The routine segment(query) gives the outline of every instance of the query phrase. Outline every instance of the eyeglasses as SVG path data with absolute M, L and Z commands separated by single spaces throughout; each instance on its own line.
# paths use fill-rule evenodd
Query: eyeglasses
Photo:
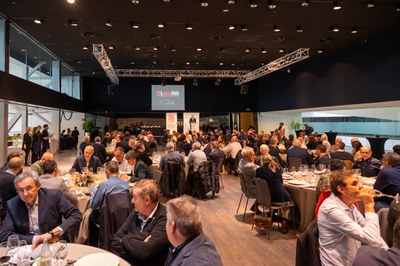
M 22 194 L 26 191 L 28 193 L 32 192 L 36 187 L 34 186 L 28 186 L 24 188 L 18 188 L 16 189 L 18 194 Z

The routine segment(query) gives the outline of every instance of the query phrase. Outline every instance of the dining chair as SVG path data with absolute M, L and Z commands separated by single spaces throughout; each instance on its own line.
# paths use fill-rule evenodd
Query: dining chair
M 245 181 L 242 171 L 239 168 L 238 170 L 238 174 L 240 181 L 241 190 L 242 192 L 238 206 L 236 214 L 238 214 L 238 213 L 241 203 L 243 196 L 244 195 L 245 195 L 247 199 L 246 202 L 243 217 L 243 221 L 244 221 L 248 204 L 249 199 L 255 199 L 256 197 L 256 195 L 251 191 L 253 191 L 249 186 L 248 182 Z M 258 208 L 255 208 L 255 212 L 257 209 Z
M 296 260 L 295 265 L 298 266 L 321 265 L 320 259 L 319 244 L 318 237 L 319 239 L 319 232 L 318 227 L 317 220 L 313 220 L 307 227 L 305 231 L 298 237 L 296 245 Z
M 262 214 L 264 218 L 266 214 L 265 209 L 270 213 L 271 219 L 275 210 L 281 210 L 284 208 L 290 208 L 292 213 L 292 221 L 293 231 L 295 235 L 295 224 L 294 207 L 295 205 L 293 201 L 283 202 L 271 202 L 271 196 L 267 180 L 256 178 L 256 206 L 256 210 L 260 206 L 264 207 L 263 208 Z M 271 223 L 268 229 L 268 239 L 270 239 L 270 233 L 272 228 L 273 220 L 271 220 Z M 254 222 L 258 219 L 256 212 L 254 215 Z M 255 224 L 253 221 L 252 230 Z M 280 228 L 280 223 L 278 220 L 278 225 Z

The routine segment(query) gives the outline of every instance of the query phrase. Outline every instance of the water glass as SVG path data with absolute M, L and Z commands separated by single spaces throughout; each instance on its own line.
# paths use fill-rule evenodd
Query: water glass
M 18 235 L 10 235 L 7 240 L 7 248 L 9 251 L 18 247 L 19 245 L 19 240 Z
M 294 173 L 296 172 L 296 167 L 294 166 L 291 167 L 291 172 Z
M 288 175 L 288 168 L 283 168 L 283 175 Z
M 22 264 L 22 262 L 27 256 L 27 244 L 26 240 L 20 240 L 19 242 L 19 246 L 17 252 L 18 264 Z
M 63 265 L 63 263 L 66 258 L 68 254 L 68 249 L 67 242 L 64 240 L 60 240 L 58 243 L 58 252 L 57 250 L 58 265 Z
M 315 165 L 311 165 L 311 171 L 314 172 L 316 171 L 316 166 Z

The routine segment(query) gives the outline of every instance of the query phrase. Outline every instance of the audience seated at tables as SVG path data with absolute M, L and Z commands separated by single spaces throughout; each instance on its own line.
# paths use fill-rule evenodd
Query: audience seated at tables
M 35 163 L 31 165 L 31 170 L 37 173 L 38 177 L 39 176 L 43 175 L 43 164 L 48 160 L 53 160 L 53 154 L 50 152 L 45 152 L 42 156 L 40 160 L 36 161 Z
M 76 193 L 73 191 L 68 189 L 62 178 L 57 178 L 58 169 L 57 164 L 57 162 L 53 160 L 47 160 L 43 165 L 43 175 L 39 176 L 39 181 L 41 185 L 42 188 L 51 189 L 56 189 L 62 192 L 67 198 L 74 206 L 77 206 L 77 200 Z
M 185 166 L 185 159 L 183 155 L 177 151 L 175 151 L 175 146 L 173 142 L 168 142 L 166 145 L 167 153 L 161 157 L 159 168 L 159 170 L 163 171 L 166 166 L 167 163 L 171 163 L 171 162 L 180 164 L 183 169 Z
M 129 181 L 134 182 L 136 182 L 142 179 L 153 179 L 153 177 L 152 173 L 148 167 L 143 161 L 139 159 L 138 154 L 138 153 L 132 150 L 130 150 L 125 156 L 125 158 L 130 166 L 131 170 Z
M 118 163 L 119 167 L 119 171 L 122 172 L 126 173 L 131 171 L 131 167 L 130 166 L 125 158 L 125 156 L 124 149 L 121 147 L 116 147 L 114 151 L 114 156 L 112 159 L 112 161 L 114 161 Z
M 312 163 L 312 159 L 307 150 L 306 149 L 301 147 L 301 140 L 302 139 L 298 138 L 293 141 L 293 146 L 288 150 L 287 151 L 287 161 L 289 165 L 289 158 L 293 157 L 295 158 L 299 158 L 301 159 L 301 163 L 305 165 L 311 165 Z
M 114 161 L 109 161 L 111 162 L 106 163 L 106 170 L 105 168 L 107 180 L 99 185 L 95 193 L 90 190 L 91 195 L 92 194 L 90 201 L 90 207 L 94 210 L 90 218 L 97 223 L 98 211 L 102 205 L 103 200 L 107 195 L 127 192 L 129 194 L 129 186 L 127 181 L 120 178 L 119 173 L 118 163 Z
M 380 235 L 380 231 L 378 215 L 374 211 L 373 189 L 363 188 L 358 179 L 351 171 L 338 171 L 331 174 L 330 184 L 332 195 L 323 202 L 319 210 L 318 217 L 319 240 L 320 248 L 320 257 L 322 265 L 351 265 L 359 248 L 363 245 L 369 245 L 380 248 L 388 248 L 386 244 Z M 357 200 L 363 200 L 365 211 L 365 218 L 357 209 L 354 204 Z
M 135 150 L 136 148 L 136 143 L 137 145 L 136 140 L 136 138 L 132 136 L 131 136 L 128 141 L 128 144 L 130 148 L 130 150 Z
M 101 142 L 102 145 L 106 147 L 107 147 L 107 145 L 111 143 L 112 139 L 111 134 L 110 132 L 106 132 Z
M 321 144 L 325 146 L 326 148 L 326 152 L 329 154 L 331 150 L 331 145 L 326 134 L 322 134 L 320 138 L 320 140 Z
M 137 143 L 134 149 L 138 155 L 139 159 L 143 161 L 147 166 L 151 166 L 153 163 L 152 159 L 149 156 L 145 151 L 145 146 L 144 144 L 139 142 L 140 143 Z
M 331 155 L 331 159 L 337 159 L 354 161 L 353 158 L 352 154 L 344 150 L 345 146 L 345 143 L 337 141 L 335 144 L 335 152 L 332 152 Z
M 85 147 L 84 151 L 84 155 L 80 156 L 77 157 L 74 162 L 71 168 L 71 170 L 75 169 L 75 171 L 80 173 L 83 172 L 84 168 L 85 168 L 90 171 L 90 169 L 95 173 L 97 173 L 97 168 L 102 166 L 101 162 L 100 162 L 99 158 L 94 155 L 94 150 L 93 146 L 89 145 Z
M 393 246 L 387 250 L 379 248 L 366 245 L 361 247 L 358 251 L 354 260 L 353 266 L 378 265 L 386 266 L 399 265 L 400 261 L 400 219 L 398 219 L 394 225 L 393 232 Z
M 212 242 L 203 232 L 202 228 L 200 212 L 195 200 L 189 197 L 181 197 L 170 200 L 166 203 L 167 215 L 166 231 L 168 239 L 172 246 L 169 250 L 168 256 L 164 266 L 193 265 L 216 266 L 222 266 L 222 262 L 214 244 Z
M 177 139 L 176 145 L 177 151 L 181 152 L 180 153 L 184 152 L 186 157 L 190 152 L 191 148 L 191 139 L 189 139 L 190 135 L 188 135 L 188 139 L 183 132 L 181 135 L 180 133 Z
M 120 142 L 119 140 L 116 144 L 116 147 L 122 147 L 124 151 L 125 155 L 130 149 L 131 151 L 131 147 L 130 147 L 128 142 L 129 140 L 129 136 L 127 140 L 124 135 L 121 132 L 120 134 Z
M 353 166 L 353 169 L 360 169 L 361 171 L 361 175 L 365 177 L 370 177 L 377 176 L 379 173 L 382 163 L 381 161 L 377 159 L 372 157 L 372 152 L 370 147 L 364 146 L 360 148 L 361 158 L 356 160 Z
M 201 149 L 201 144 L 198 142 L 194 142 L 192 145 L 192 150 L 189 155 L 188 157 L 187 164 L 188 165 L 193 167 L 193 171 L 196 172 L 201 162 L 207 161 L 207 158 L 205 154 Z
M 225 153 L 219 148 L 219 144 L 220 145 L 218 141 L 213 141 L 210 146 L 211 146 L 211 151 L 207 157 L 207 160 L 213 162 L 215 167 L 217 168 L 220 160 L 223 159 L 225 159 Z
M 239 151 L 242 150 L 242 146 L 238 141 L 238 140 L 237 136 L 233 135 L 228 145 L 226 146 L 224 151 L 226 155 L 225 164 L 235 173 L 236 173 L 235 164 L 236 156 Z
M 62 193 L 61 191 L 42 188 L 35 172 L 24 172 L 17 176 L 14 182 L 18 195 L 9 200 L 7 213 L 0 235 L 0 242 L 6 241 L 9 236 L 13 234 L 17 234 L 20 240 L 26 240 L 28 244 L 32 244 L 33 249 L 47 238 L 50 244 L 57 241 L 61 238 L 67 235 L 68 230 L 81 222 L 82 216 L 79 210 L 74 207 Z
M 294 135 L 293 134 L 289 134 L 288 138 L 285 142 L 284 140 L 284 144 L 286 151 L 290 148 L 292 147 L 294 139 Z
M 89 145 L 90 145 L 90 136 L 86 135 L 83 138 L 83 142 L 80 143 L 79 150 L 81 155 L 85 154 L 84 153 L 85 147 Z
M 331 146 L 330 153 L 331 154 L 337 151 L 338 150 L 340 145 L 338 144 L 343 143 L 344 145 L 342 138 L 337 137 L 335 140 L 335 144 Z M 345 146 L 345 144 L 343 147 L 344 150 Z M 339 157 L 338 159 L 340 159 Z
M 383 169 L 379 173 L 375 183 L 374 184 L 374 188 L 382 192 L 382 193 L 395 196 L 398 193 L 400 193 L 400 155 L 394 152 L 390 152 L 383 155 Z M 379 198 L 375 198 L 375 210 L 377 211 L 382 208 L 388 208 L 392 200 L 393 199 L 386 197 L 381 197 Z
M 255 156 L 254 151 L 251 147 L 244 147 L 241 153 L 242 153 L 242 159 L 239 161 L 238 166 L 239 171 L 241 172 L 244 180 L 247 186 L 250 184 L 254 185 L 252 187 L 248 187 L 249 194 L 255 196 L 256 194 L 255 180 L 256 170 L 256 169 L 260 167 L 254 163 Z M 249 209 L 252 211 L 258 212 L 260 211 L 254 209 L 256 204 L 252 204 L 254 205 Z
M 3 222 L 7 212 L 7 202 L 14 197 L 18 195 L 15 189 L 14 181 L 16 176 L 23 172 L 23 159 L 19 156 L 10 158 L 7 164 L 7 171 L 0 173 L 0 187 L 1 207 L 1 211 L 0 220 Z
M 320 165 L 324 165 L 326 169 L 327 169 L 329 165 L 330 159 L 329 155 L 326 152 L 326 146 L 322 144 L 320 144 L 316 147 L 315 151 L 317 156 L 315 163 L 317 169 L 321 169 Z
M 133 194 L 132 202 L 134 205 L 134 210 L 122 226 L 115 235 L 112 241 L 112 248 L 115 253 L 133 265 L 150 265 L 159 266 L 164 265 L 168 252 L 168 248 L 169 244 L 166 232 L 166 224 L 167 220 L 166 213 L 166 208 L 159 201 L 159 191 L 156 184 L 153 180 L 143 179 L 136 183 L 133 189 L 132 196 Z
M 101 139 L 98 135 L 95 139 L 95 143 L 93 145 L 94 151 L 94 155 L 99 158 L 100 161 L 102 165 L 103 164 L 106 162 L 107 158 L 107 152 L 105 146 L 101 144 Z
M 267 181 L 269 189 L 271 196 L 271 202 L 287 202 L 291 200 L 290 194 L 283 186 L 282 171 L 279 165 L 273 160 L 272 156 L 268 154 L 261 157 L 261 167 L 256 169 L 255 177 L 263 179 Z M 282 220 L 282 233 L 288 233 L 288 224 L 289 208 L 286 208 L 278 215 L 283 218 Z
M 148 138 L 148 142 L 149 152 L 148 152 L 150 156 L 156 151 L 157 151 L 158 144 L 153 135 L 154 134 L 149 134 L 147 136 Z

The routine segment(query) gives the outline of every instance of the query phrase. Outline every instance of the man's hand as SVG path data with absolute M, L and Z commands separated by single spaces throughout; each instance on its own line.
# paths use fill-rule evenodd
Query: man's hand
M 32 245 L 32 250 L 36 248 L 36 247 L 42 243 L 43 243 L 44 239 L 47 238 L 49 243 L 52 238 L 51 234 L 47 233 L 40 235 L 36 238 L 36 240 Z
M 124 180 L 129 181 L 129 176 L 125 173 L 123 173 L 119 175 L 120 178 Z
M 150 240 L 151 236 L 150 234 L 146 239 L 143 240 L 144 243 L 146 243 Z
M 365 212 L 375 212 L 374 209 L 374 201 L 373 196 L 375 193 L 374 189 L 366 188 L 365 187 L 361 189 L 361 193 L 360 195 L 365 207 Z

